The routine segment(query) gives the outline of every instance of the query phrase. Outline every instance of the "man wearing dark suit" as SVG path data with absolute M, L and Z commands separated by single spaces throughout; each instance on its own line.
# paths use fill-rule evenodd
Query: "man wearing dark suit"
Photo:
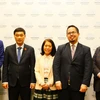
M 68 43 L 58 46 L 58 48 L 55 56 L 53 65 L 54 79 L 57 90 L 59 90 L 59 100 L 84 100 L 85 93 L 87 89 L 88 85 L 89 86 L 92 73 L 92 60 L 90 50 L 90 48 L 79 43 L 78 40 L 79 34 L 79 30 L 76 26 L 72 25 L 68 26 L 66 34 L 66 35 L 69 41 Z
M 3 63 L 4 59 L 4 46 L 2 41 L 0 39 L 0 81 L 1 79 L 1 67 Z
M 95 52 L 93 56 L 93 66 L 94 80 L 94 84 L 93 87 L 94 85 L 94 90 L 96 94 L 96 100 L 100 100 L 100 47 L 97 47 Z
M 21 98 L 21 100 L 30 100 L 31 94 L 31 88 L 32 90 L 35 86 L 35 80 L 36 82 L 35 77 L 34 71 L 35 61 L 35 57 L 34 48 L 30 46 L 25 44 L 24 42 L 26 35 L 26 33 L 24 29 L 22 28 L 16 28 L 14 31 L 14 36 L 16 43 L 16 44 L 11 45 L 7 47 L 6 47 L 4 55 L 4 60 L 2 76 L 2 85 L 6 90 L 8 87 L 9 100 L 18 100 L 19 94 Z M 19 47 L 20 49 L 20 56 L 21 56 L 19 60 L 18 62 L 17 56 L 19 55 L 18 50 Z

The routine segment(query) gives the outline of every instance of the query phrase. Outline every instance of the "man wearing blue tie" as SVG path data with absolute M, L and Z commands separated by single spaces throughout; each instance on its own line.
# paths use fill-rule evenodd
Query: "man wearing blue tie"
M 31 94 L 31 88 L 32 90 L 35 86 L 35 80 L 36 82 L 35 77 L 34 71 L 35 61 L 35 55 L 34 48 L 30 46 L 25 44 L 24 42 L 26 35 L 26 33 L 24 29 L 19 27 L 14 30 L 14 36 L 16 43 L 16 44 L 11 45 L 7 47 L 6 46 L 4 57 L 5 55 L 4 60 L 4 62 L 2 76 L 2 85 L 6 90 L 8 87 L 9 100 L 18 100 L 19 95 L 21 98 L 21 100 L 30 100 Z

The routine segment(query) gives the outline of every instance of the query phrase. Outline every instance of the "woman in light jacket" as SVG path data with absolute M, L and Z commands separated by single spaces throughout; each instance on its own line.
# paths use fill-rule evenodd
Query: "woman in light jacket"
M 41 49 L 41 53 L 36 59 L 35 71 L 36 79 L 36 84 L 34 94 L 34 100 L 58 100 L 58 96 L 56 88 L 54 84 L 53 73 L 53 69 L 52 67 L 54 56 L 56 52 L 56 48 L 54 43 L 53 40 L 49 39 L 45 39 L 42 45 Z

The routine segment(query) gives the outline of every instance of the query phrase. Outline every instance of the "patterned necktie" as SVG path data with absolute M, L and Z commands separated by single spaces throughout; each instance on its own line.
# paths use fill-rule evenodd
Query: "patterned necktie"
M 18 59 L 18 64 L 20 62 L 21 54 L 21 48 L 23 47 L 18 47 L 18 57 L 17 55 Z
M 75 51 L 75 45 L 72 45 L 72 50 L 71 51 L 72 55 L 72 59 L 73 59 Z

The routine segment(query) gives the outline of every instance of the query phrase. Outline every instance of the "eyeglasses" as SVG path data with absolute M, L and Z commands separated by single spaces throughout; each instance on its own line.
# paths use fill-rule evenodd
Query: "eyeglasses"
M 71 32 L 66 33 L 69 35 L 73 34 L 76 34 L 78 32 L 73 31 Z

